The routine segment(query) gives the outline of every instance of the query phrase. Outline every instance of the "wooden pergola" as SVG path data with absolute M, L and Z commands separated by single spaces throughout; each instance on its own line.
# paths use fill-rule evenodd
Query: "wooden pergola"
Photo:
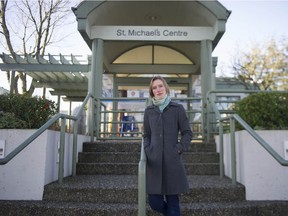
M 89 65 L 88 60 L 83 58 L 83 56 L 69 55 L 53 55 L 49 54 L 46 56 L 37 56 L 33 57 L 29 55 L 25 56 L 21 56 L 16 54 L 16 59 L 12 58 L 12 56 L 4 53 L 0 56 L 3 62 L 0 62 L 0 68 L 3 72 L 6 71 L 19 71 L 24 72 L 28 75 L 33 78 L 33 85 L 37 88 L 49 88 L 54 89 L 50 91 L 51 95 L 58 96 L 65 96 L 63 100 L 72 101 L 83 101 L 83 100 L 87 94 Z

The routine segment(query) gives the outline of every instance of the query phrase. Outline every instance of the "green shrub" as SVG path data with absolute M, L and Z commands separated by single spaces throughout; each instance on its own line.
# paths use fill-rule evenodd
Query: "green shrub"
M 272 92 L 271 93 L 267 92 L 258 93 L 252 94 L 237 102 L 235 106 L 236 113 L 254 129 L 275 130 L 288 129 L 288 93 Z M 238 125 L 236 129 L 240 129 Z
M 57 107 L 56 102 L 45 99 L 38 97 L 31 97 L 23 95 L 15 95 L 12 94 L 8 95 L 0 95 L 0 110 L 6 114 L 1 117 L 0 118 L 10 118 L 11 122 L 11 126 L 7 125 L 8 122 L 5 123 L 6 127 L 0 127 L 1 128 L 16 128 L 13 126 L 18 125 L 20 129 L 24 127 L 20 125 L 17 123 L 21 122 L 26 125 L 26 129 L 35 129 L 40 127 L 46 122 L 54 115 L 57 113 Z M 13 116 L 7 114 L 6 113 L 13 113 Z M 1 121 L 5 122 L 7 120 L 3 119 Z
M 26 129 L 27 127 L 27 123 L 24 121 L 18 118 L 16 118 L 14 114 L 6 112 L 7 113 L 1 112 L 0 115 L 0 129 Z

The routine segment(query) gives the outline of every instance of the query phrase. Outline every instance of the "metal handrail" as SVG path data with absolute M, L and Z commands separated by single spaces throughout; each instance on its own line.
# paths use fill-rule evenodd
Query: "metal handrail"
M 232 185 L 236 185 L 236 159 L 235 136 L 235 120 L 262 146 L 280 165 L 284 166 L 288 166 L 288 160 L 286 160 L 277 153 L 270 145 L 251 128 L 238 114 L 232 114 L 227 117 L 222 118 L 220 112 L 217 107 L 214 101 L 210 99 L 210 94 L 215 93 L 220 93 L 218 92 L 225 93 L 253 93 L 264 92 L 262 91 L 253 91 L 255 90 L 247 91 L 229 91 L 210 91 L 207 95 L 207 99 L 209 102 L 219 124 L 219 135 L 220 167 L 220 177 L 224 177 L 224 164 L 223 131 L 223 122 L 230 121 L 230 130 L 231 152 L 231 173 Z M 281 91 L 268 91 L 271 92 L 283 92 Z
M 17 147 L 4 158 L 2 159 L 0 159 L 0 165 L 3 165 L 7 163 L 11 160 L 17 155 L 34 140 L 39 136 L 47 129 L 57 121 L 58 119 L 63 118 L 68 118 L 69 116 L 65 114 L 61 114 L 59 113 L 54 116 L 42 126 L 38 129 L 29 137 L 21 144 Z
M 75 116 L 60 113 L 55 115 L 42 126 L 34 132 L 34 133 L 18 146 L 4 158 L 0 160 L 0 165 L 4 165 L 8 163 L 10 161 L 24 149 L 33 141 L 38 137 L 52 125 L 60 119 L 61 119 L 60 143 L 59 156 L 58 179 L 59 183 L 63 183 L 64 163 L 64 152 L 65 136 L 66 120 L 69 119 L 75 121 L 75 123 L 73 126 L 73 142 L 72 173 L 73 176 L 76 176 L 76 169 L 77 147 L 77 134 L 78 122 L 80 118 L 80 116 L 84 109 L 90 98 L 94 99 L 92 95 L 88 93 L 80 108 Z M 90 135 L 93 136 L 93 134 Z
M 144 105 L 142 110 L 116 110 L 113 104 L 114 109 L 110 110 L 107 109 L 103 111 L 98 109 L 97 113 L 98 117 L 98 120 L 96 124 L 96 138 L 103 140 L 113 140 L 124 139 L 120 137 L 122 133 L 118 131 L 115 127 L 122 124 L 124 122 L 121 120 L 117 120 L 116 115 L 126 113 L 128 114 L 133 113 L 144 114 Z M 142 98 L 144 97 L 136 98 L 131 98 L 115 97 L 112 98 L 97 98 L 98 103 L 111 102 L 115 103 L 122 102 L 130 102 L 137 101 L 146 102 L 147 106 L 150 98 Z M 202 99 L 198 97 L 176 98 L 172 97 L 172 101 L 182 101 L 189 104 L 195 100 L 199 100 Z M 189 117 L 196 113 L 201 113 L 201 110 L 192 109 L 188 104 L 186 112 Z M 113 119 L 107 121 L 105 117 L 103 121 L 100 115 L 111 114 L 113 115 Z M 142 138 L 139 136 L 126 136 L 125 139 L 138 140 Z M 201 125 L 201 122 L 197 121 L 189 121 L 189 125 L 197 125 L 195 126 Z M 129 131 L 127 134 L 132 135 L 139 135 L 143 132 L 140 131 L 134 132 Z M 143 121 L 136 120 L 132 122 L 139 125 L 143 125 Z M 111 125 L 112 129 L 110 131 L 106 130 L 106 126 Z M 194 132 L 194 134 L 202 134 L 201 130 L 200 132 Z M 125 123 L 133 123 L 130 121 L 125 121 Z M 102 124 L 105 127 L 101 127 Z
M 262 146 L 266 151 L 270 153 L 270 154 L 280 165 L 284 166 L 288 166 L 288 160 L 286 160 L 275 151 L 267 142 L 252 129 L 238 114 L 234 114 L 234 115 L 230 117 L 233 118 L 247 130 L 248 133 Z
M 235 138 L 235 119 L 256 141 L 282 166 L 288 166 L 288 160 L 286 160 L 277 153 L 268 143 L 251 128 L 238 114 L 234 114 L 230 116 L 225 118 L 221 118 L 220 120 L 220 124 L 225 121 L 229 120 L 230 122 L 230 132 L 231 152 L 231 173 L 232 185 L 236 185 L 236 152 L 235 143 L 236 145 Z M 223 157 L 223 133 L 219 134 L 220 138 L 220 156 Z M 221 164 L 221 167 L 225 165 Z M 222 175 L 223 177 L 223 172 Z
M 138 216 L 146 216 L 146 164 L 147 158 L 144 149 L 144 142 L 142 137 L 141 149 L 141 153 L 140 160 L 138 166 Z
M 239 93 L 243 93 L 241 94 L 246 95 L 253 93 L 267 92 L 270 93 L 276 92 L 281 93 L 287 93 L 287 91 L 277 91 L 249 90 L 212 90 L 207 92 L 206 97 L 208 103 L 207 104 L 207 111 L 208 112 L 204 113 L 203 118 L 207 117 L 206 118 L 205 124 L 207 128 L 206 127 L 204 131 L 206 132 L 205 137 L 212 138 L 212 135 L 218 134 L 218 129 L 217 131 L 216 126 L 219 122 L 220 117 L 218 119 L 212 116 L 216 114 L 214 110 L 217 110 L 222 114 L 228 115 L 235 114 L 235 110 L 223 109 L 217 108 L 216 104 L 223 103 L 230 104 L 234 104 L 239 100 L 225 100 L 219 100 L 215 97 L 218 96 L 237 96 L 234 94 L 238 94 L 240 97 Z M 216 107 L 212 107 L 211 101 L 215 102 L 214 106 Z M 216 94 L 221 94 L 219 95 Z
M 216 117 L 216 122 L 220 120 L 221 116 L 220 113 L 229 114 L 230 114 L 227 109 L 226 111 L 224 110 L 220 111 L 217 107 L 215 97 L 213 100 L 212 96 L 220 93 L 224 93 L 228 95 L 241 93 L 246 94 L 248 94 L 262 92 L 261 90 L 211 90 L 207 92 L 206 96 L 207 102 L 208 100 L 208 105 L 212 106 L 212 112 L 214 112 L 215 115 L 219 115 L 217 116 Z M 209 139 L 212 133 L 211 128 L 211 123 L 208 121 L 210 120 L 209 115 L 213 114 L 210 112 L 208 110 L 207 115 L 207 120 L 206 124 L 207 126 L 207 133 L 206 135 Z M 232 101 L 229 103 L 234 103 L 237 101 Z M 214 101 L 213 102 L 213 103 L 210 102 Z M 271 90 L 270 92 L 272 92 Z M 221 96 L 223 96 L 222 94 Z

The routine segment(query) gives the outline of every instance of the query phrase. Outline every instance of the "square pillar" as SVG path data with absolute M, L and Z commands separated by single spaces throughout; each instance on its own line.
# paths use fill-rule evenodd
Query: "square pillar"
M 213 89 L 211 84 L 213 79 L 214 73 L 213 75 L 212 60 L 212 41 L 210 40 L 204 40 L 202 41 L 201 42 L 201 84 L 202 104 L 202 136 L 206 142 L 210 140 L 210 137 L 207 137 L 209 124 L 208 123 L 209 121 L 208 116 L 209 108 L 208 110 L 207 100 L 206 96 L 209 91 Z
M 103 40 L 101 39 L 94 39 L 92 42 L 92 55 L 91 70 L 88 85 L 88 91 L 95 97 L 93 98 L 98 98 L 102 97 L 103 75 Z M 91 99 L 89 104 L 88 119 L 88 127 L 89 135 L 94 136 L 95 122 L 97 128 L 100 126 L 100 119 L 95 119 L 96 109 L 98 108 L 92 99 Z M 97 133 L 97 129 L 96 130 Z

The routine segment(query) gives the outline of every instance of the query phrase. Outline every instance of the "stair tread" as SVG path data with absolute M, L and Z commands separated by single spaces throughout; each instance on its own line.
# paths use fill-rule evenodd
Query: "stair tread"
M 113 215 L 118 216 L 137 215 L 138 207 L 137 203 L 138 187 L 138 180 L 137 171 L 138 161 L 130 155 L 134 154 L 139 155 L 140 143 L 134 141 L 122 143 L 116 142 L 97 143 L 83 144 L 86 145 L 84 152 L 80 153 L 84 157 L 88 156 L 88 161 L 101 154 L 101 160 L 95 162 L 85 162 L 77 164 L 77 176 L 64 178 L 63 183 L 53 182 L 45 186 L 45 191 L 43 197 L 44 201 L 8 201 L 0 200 L 0 215 L 22 215 L 28 216 L 33 215 L 60 216 L 64 215 L 79 216 L 92 216 L 96 215 L 100 216 Z M 196 143 L 186 154 L 190 157 L 197 156 L 202 159 L 206 155 L 212 155 L 203 162 L 198 162 L 204 160 L 190 160 L 186 165 L 190 189 L 189 193 L 181 196 L 181 208 L 183 212 L 182 216 L 200 216 L 207 215 L 214 216 L 218 215 L 227 216 L 244 216 L 248 215 L 267 216 L 273 215 L 284 216 L 283 212 L 288 212 L 288 201 L 245 201 L 245 187 L 238 183 L 234 186 L 228 177 L 220 178 L 219 173 L 219 163 L 213 155 L 218 155 L 214 145 Z M 110 156 L 109 159 L 104 158 L 103 154 L 107 154 L 124 156 L 126 160 L 123 160 L 119 157 Z M 147 215 L 153 216 L 159 215 L 152 212 L 147 204 Z M 119 163 L 114 163 L 117 161 L 122 161 Z M 202 170 L 206 172 L 199 172 Z
M 47 185 L 46 187 L 71 188 L 81 189 L 102 188 L 137 189 L 138 185 L 138 175 L 77 175 L 79 176 L 65 178 L 63 184 L 60 184 L 56 182 Z M 237 186 L 232 185 L 231 179 L 225 177 L 221 178 L 215 175 L 189 175 L 188 178 L 190 189 L 195 189 L 206 188 L 204 189 L 213 188 L 240 188 L 244 187 L 240 184 L 235 185 Z
M 115 204 L 76 202 L 64 202 L 42 201 L 0 201 L 0 215 L 17 215 L 28 216 L 32 215 L 55 216 L 61 216 L 65 215 L 76 216 L 92 216 L 96 215 L 101 216 L 111 215 L 118 216 L 137 215 L 138 209 L 138 204 L 123 204 L 115 203 Z M 258 216 L 282 216 L 287 215 L 288 207 L 288 201 L 236 201 L 238 202 L 193 203 L 185 204 L 181 204 L 181 216 L 202 216 L 206 215 L 215 216 L 245 216 L 249 215 Z M 159 216 L 159 214 L 151 211 L 150 206 L 146 206 L 148 216 Z
M 134 152 L 140 152 L 141 146 L 141 142 L 125 141 L 108 141 L 104 142 L 99 141 L 97 142 L 85 142 L 83 145 L 83 152 Z M 211 144 L 199 143 L 191 143 L 191 144 L 188 149 L 187 153 L 192 152 L 216 152 L 216 145 L 215 143 Z
M 102 151 L 104 152 L 98 151 L 94 151 L 96 152 L 80 152 L 80 154 L 84 154 L 88 155 L 92 154 L 92 155 L 96 154 L 95 155 L 101 154 L 99 155 L 104 154 L 118 154 L 129 155 L 133 153 L 134 154 L 139 154 L 140 156 L 140 151 L 138 152 L 123 152 L 107 151 Z M 212 152 L 200 152 L 186 151 L 188 152 L 184 152 L 184 154 L 197 155 L 218 155 L 219 153 L 211 151 Z
M 80 164 L 95 165 L 108 164 L 112 164 L 116 165 L 123 164 L 138 165 L 139 162 L 79 162 L 76 164 Z M 188 162 L 183 163 L 186 165 L 204 165 L 208 164 L 211 165 L 211 164 L 215 165 L 219 165 L 219 162 L 192 162 L 194 163 Z
M 84 209 L 88 208 L 93 209 L 97 209 L 102 208 L 119 210 L 119 208 L 121 209 L 129 208 L 133 208 L 137 209 L 139 204 L 133 203 L 102 203 L 80 202 L 69 202 L 49 201 L 45 201 L 35 200 L 37 201 L 29 200 L 20 201 L 18 200 L 0 200 L 0 206 L 14 205 L 19 207 L 23 206 L 40 207 L 53 208 L 51 207 L 68 208 L 79 208 Z M 209 208 L 213 209 L 228 208 L 243 208 L 247 207 L 256 206 L 261 207 L 274 205 L 283 206 L 288 209 L 288 201 L 273 200 L 263 201 L 252 201 L 242 200 L 244 201 L 224 202 L 209 202 L 187 203 L 181 203 L 181 209 L 200 209 Z M 149 209 L 148 205 L 147 206 Z

